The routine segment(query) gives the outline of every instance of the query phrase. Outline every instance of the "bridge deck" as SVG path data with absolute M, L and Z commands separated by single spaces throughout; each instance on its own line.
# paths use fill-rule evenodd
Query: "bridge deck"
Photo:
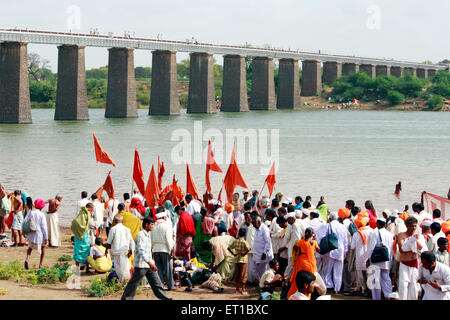
M 446 70 L 449 66 L 432 64 L 371 58 L 324 54 L 286 50 L 224 45 L 204 43 L 194 43 L 190 42 L 150 39 L 100 35 L 81 34 L 32 30 L 4 29 L 0 29 L 0 41 L 22 42 L 38 44 L 67 45 L 75 45 L 97 47 L 107 47 L 130 48 L 145 50 L 171 50 L 179 52 L 208 52 L 223 55 L 244 55 L 251 56 L 272 57 L 276 59 L 288 58 L 302 60 L 319 60 L 323 62 L 332 61 L 348 63 L 384 65 L 419 68 L 441 70 Z

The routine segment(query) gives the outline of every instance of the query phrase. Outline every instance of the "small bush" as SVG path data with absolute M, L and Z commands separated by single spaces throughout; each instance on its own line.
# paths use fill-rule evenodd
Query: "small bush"
M 442 97 L 436 95 L 432 95 L 427 101 L 426 104 L 431 107 L 435 109 L 437 108 L 441 108 L 444 104 Z
M 90 287 L 83 286 L 83 290 L 93 297 L 101 297 L 113 294 L 123 289 L 126 283 L 121 283 L 117 278 L 113 278 L 108 281 L 108 279 L 94 278 L 96 279 L 90 280 Z
M 73 257 L 69 255 L 64 255 L 59 258 L 58 259 L 59 262 L 72 261 L 73 261 Z
M 7 294 L 7 290 L 3 288 L 0 288 L 0 296 L 3 296 Z
M 396 105 L 404 101 L 405 97 L 402 93 L 398 92 L 399 91 L 390 90 L 387 95 L 387 99 L 392 106 Z

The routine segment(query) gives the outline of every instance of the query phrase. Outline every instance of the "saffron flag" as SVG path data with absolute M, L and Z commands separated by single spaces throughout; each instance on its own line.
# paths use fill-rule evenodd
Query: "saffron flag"
M 140 159 L 138 152 L 136 147 L 135 152 L 134 162 L 133 175 L 133 179 L 135 182 L 141 194 L 144 195 L 145 193 L 145 188 L 144 175 L 141 164 Z
M 160 163 L 160 158 L 158 154 L 158 184 L 160 191 L 162 188 L 162 178 L 165 171 L 165 169 L 164 162 Z
M 269 191 L 269 197 L 271 197 L 275 183 L 276 183 L 275 166 L 275 162 L 274 162 L 272 167 L 265 181 L 266 181 Z
M 175 178 L 175 174 L 173 175 L 172 190 L 172 205 L 175 206 L 179 205 L 183 197 L 178 187 L 177 182 Z
M 148 207 L 152 208 L 153 207 L 157 206 L 159 201 L 159 196 L 160 192 L 156 177 L 155 170 L 154 172 L 154 167 L 152 164 L 152 167 L 150 175 L 147 184 L 145 192 L 145 198 L 147 202 Z
M 115 168 L 115 165 L 108 153 L 101 147 L 96 137 L 94 132 L 93 131 L 94 144 L 96 157 L 96 161 L 99 162 L 108 164 L 112 164 Z
M 224 179 L 224 184 L 228 202 L 232 202 L 232 195 L 236 186 L 240 186 L 247 189 L 251 189 L 247 185 L 237 165 L 235 149 L 235 142 L 234 144 L 231 159 L 230 164 Z
M 211 188 L 209 176 L 209 171 L 221 172 L 222 174 L 222 171 L 215 161 L 214 156 L 212 150 L 211 142 L 209 139 L 208 146 L 207 160 L 206 167 L 206 185 L 208 193 L 211 193 Z
M 428 213 L 432 214 L 433 210 L 438 209 L 441 211 L 441 218 L 445 221 L 449 219 L 450 219 L 450 200 L 440 196 L 434 194 L 428 193 L 424 191 L 423 193 L 424 203 L 425 208 Z
M 197 189 L 197 188 L 190 172 L 189 166 L 190 165 L 186 164 L 187 172 L 187 177 L 186 192 L 187 194 L 191 194 L 193 197 L 193 198 L 198 200 L 199 199 L 199 195 Z
M 101 198 L 103 191 L 106 191 L 108 195 L 109 199 L 115 199 L 113 183 L 110 175 L 111 171 L 110 171 L 103 185 L 95 192 L 97 195 L 99 201 L 101 201 Z

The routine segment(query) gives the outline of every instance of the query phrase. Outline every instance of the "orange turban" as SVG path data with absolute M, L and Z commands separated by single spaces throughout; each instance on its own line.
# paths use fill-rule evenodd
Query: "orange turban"
M 369 213 L 365 211 L 363 212 L 358 213 L 357 218 L 369 218 Z
M 449 221 L 443 222 L 441 225 L 441 231 L 446 234 L 446 233 L 450 231 L 450 219 Z
M 362 226 L 366 226 L 367 224 L 367 220 L 366 220 L 363 218 L 357 218 L 354 222 L 357 227 L 360 228 Z
M 230 203 L 228 202 L 226 203 L 224 208 L 227 213 L 231 213 L 234 209 L 233 205 Z
M 340 208 L 338 212 L 338 216 L 343 219 L 350 217 L 350 210 L 346 208 Z
M 373 229 L 375 229 L 376 228 L 377 218 L 373 218 L 369 220 L 369 226 Z
M 400 214 L 399 217 L 400 218 L 404 221 L 406 221 L 409 216 L 407 215 L 409 214 L 404 213 L 402 214 Z

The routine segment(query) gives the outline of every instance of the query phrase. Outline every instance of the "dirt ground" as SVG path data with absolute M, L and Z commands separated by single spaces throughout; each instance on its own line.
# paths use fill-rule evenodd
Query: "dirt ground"
M 104 300 L 119 300 L 123 291 L 120 291 L 115 295 L 99 298 L 91 297 L 81 289 L 71 289 L 64 283 L 60 283 L 52 285 L 34 285 L 23 283 L 18 283 L 12 280 L 0 280 L 0 300 Z M 235 293 L 234 285 L 223 285 L 224 293 L 214 293 L 210 290 L 197 287 L 191 292 L 185 292 L 183 287 L 173 290 L 167 292 L 167 295 L 175 300 L 257 300 L 259 293 L 255 287 L 247 288 L 250 295 L 244 296 Z M 51 267 L 58 262 L 57 259 L 64 255 L 73 255 L 73 246 L 70 240 L 72 234 L 69 228 L 61 227 L 61 237 L 62 243 L 61 247 L 55 248 L 47 247 L 44 262 L 44 266 Z M 0 247 L 0 262 L 9 262 L 17 260 L 21 263 L 25 261 L 27 246 L 23 247 L 10 247 L 8 248 Z M 93 273 L 87 276 L 83 270 L 81 276 L 80 287 L 89 286 L 89 281 L 95 278 L 105 278 L 106 274 L 99 274 Z M 141 293 L 135 296 L 135 300 L 156 300 L 155 296 L 150 288 L 142 288 Z M 36 268 L 39 264 L 39 255 L 33 251 L 30 260 L 30 268 Z M 342 295 L 332 295 L 333 300 L 362 299 L 360 298 L 346 297 Z

